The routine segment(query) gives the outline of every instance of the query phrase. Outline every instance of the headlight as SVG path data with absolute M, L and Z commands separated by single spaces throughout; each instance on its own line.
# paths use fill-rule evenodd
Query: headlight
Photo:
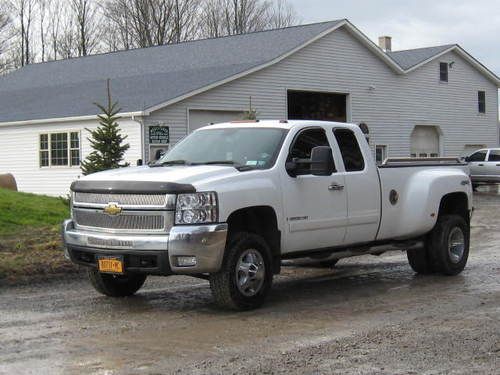
M 179 194 L 177 198 L 175 221 L 175 224 L 196 224 L 217 222 L 218 218 L 217 196 L 215 192 L 202 192 L 204 193 L 183 194 Z

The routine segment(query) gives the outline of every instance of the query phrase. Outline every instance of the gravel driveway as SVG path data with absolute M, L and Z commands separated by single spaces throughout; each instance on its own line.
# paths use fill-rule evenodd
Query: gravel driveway
M 391 253 L 379 257 L 369 256 L 340 261 L 335 269 L 316 268 L 310 265 L 286 267 L 276 281 L 268 303 L 257 311 L 238 313 L 219 311 L 213 303 L 207 281 L 185 277 L 151 278 L 136 297 L 115 300 L 99 296 L 81 276 L 32 286 L 6 287 L 0 290 L 0 373 L 73 374 L 85 373 L 96 374 L 234 373 L 341 374 L 472 374 L 500 374 L 500 195 L 480 193 L 475 196 L 476 211 L 473 222 L 471 255 L 467 269 L 458 277 L 416 276 L 408 266 L 405 253 Z

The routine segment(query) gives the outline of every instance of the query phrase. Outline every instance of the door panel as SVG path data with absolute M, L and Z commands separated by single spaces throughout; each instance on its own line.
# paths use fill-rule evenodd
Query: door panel
M 305 166 L 301 166 L 298 177 L 291 177 L 282 165 L 283 204 L 286 221 L 286 234 L 283 252 L 290 252 L 339 246 L 343 244 L 347 222 L 347 198 L 345 186 L 345 179 L 343 173 L 334 173 L 330 176 L 313 176 Z M 317 146 L 331 146 L 324 128 L 314 127 L 300 132 L 296 137 L 290 148 L 288 160 L 295 158 L 305 159 L 310 158 L 310 151 Z
M 485 168 L 485 163 L 487 155 L 487 150 L 479 150 L 470 156 L 469 162 L 470 172 L 472 177 L 477 176 L 485 176 L 487 172 Z
M 287 186 L 284 191 L 284 204 L 288 230 L 286 245 L 286 252 L 325 248 L 342 245 L 346 231 L 347 219 L 347 205 L 345 189 L 341 190 L 331 190 L 329 186 L 334 183 L 340 186 L 344 186 L 344 175 L 335 175 L 329 176 L 299 176 L 295 178 L 287 177 L 291 180 L 286 181 Z
M 345 171 L 345 184 L 347 193 L 348 221 L 344 245 L 368 242 L 375 240 L 379 226 L 380 216 L 380 191 L 379 180 L 377 170 L 373 167 L 374 163 L 373 160 L 364 160 L 363 153 L 360 148 L 360 144 L 366 144 L 363 139 L 358 140 L 353 132 L 347 129 L 334 129 L 335 140 L 340 151 L 342 158 L 343 167 Z M 370 150 L 366 145 L 365 155 L 370 155 Z
M 500 150 L 490 150 L 488 156 L 488 160 L 485 164 L 485 174 L 493 177 L 500 178 Z

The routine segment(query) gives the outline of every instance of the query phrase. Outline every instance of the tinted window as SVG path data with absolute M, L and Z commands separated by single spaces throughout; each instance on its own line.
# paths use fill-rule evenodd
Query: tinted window
M 489 161 L 497 162 L 500 161 L 500 150 L 491 150 L 489 155 L 488 160 Z
M 485 161 L 486 155 L 486 151 L 479 151 L 473 154 L 469 157 L 469 161 L 474 162 L 476 162 Z
M 358 143 L 353 132 L 349 130 L 345 129 L 335 129 L 334 132 L 343 160 L 345 168 L 347 172 L 354 171 L 359 171 L 364 169 L 364 160 Z
M 324 129 L 316 128 L 312 129 L 308 129 L 300 133 L 294 142 L 289 155 L 288 160 L 290 161 L 295 158 L 302 159 L 310 159 L 312 150 L 314 147 L 321 146 L 326 146 L 330 147 Z M 296 175 L 310 174 L 310 164 L 306 163 L 297 163 Z
M 448 82 L 448 63 L 440 63 L 440 81 L 444 82 Z

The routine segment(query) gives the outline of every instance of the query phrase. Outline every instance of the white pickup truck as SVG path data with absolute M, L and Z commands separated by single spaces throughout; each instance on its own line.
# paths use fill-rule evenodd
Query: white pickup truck
M 377 168 L 365 135 L 357 125 L 341 123 L 309 121 L 262 121 L 216 124 L 199 129 L 179 143 L 156 163 L 148 166 L 111 170 L 90 175 L 72 183 L 72 218 L 62 225 L 67 257 L 75 263 L 88 267 L 89 280 L 98 292 L 115 297 L 133 295 L 143 284 L 147 275 L 188 275 L 208 279 L 216 302 L 222 306 L 235 309 L 250 309 L 261 305 L 269 293 L 274 275 L 279 273 L 283 259 L 306 257 L 323 258 L 333 263 L 342 258 L 367 254 L 379 254 L 391 250 L 406 250 L 409 262 L 415 272 L 456 275 L 465 268 L 469 250 L 469 226 L 472 209 L 472 188 L 466 165 L 451 159 L 389 159 Z

